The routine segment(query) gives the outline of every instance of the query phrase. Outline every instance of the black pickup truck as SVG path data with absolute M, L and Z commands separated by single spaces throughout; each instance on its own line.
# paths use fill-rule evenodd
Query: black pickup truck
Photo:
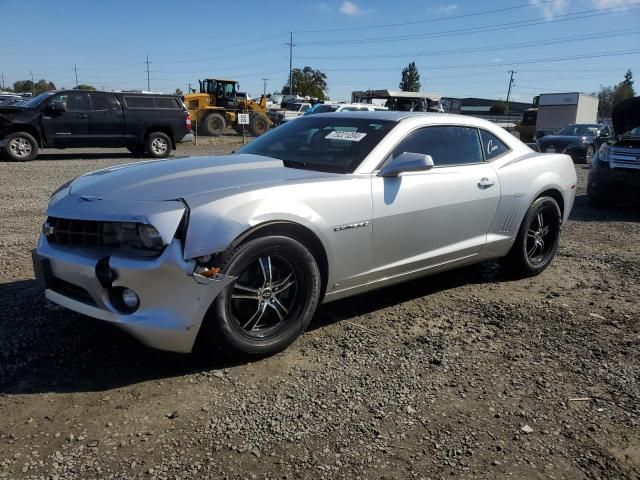
M 120 92 L 107 92 L 71 90 L 45 92 L 20 105 L 4 107 L 0 106 L 0 149 L 10 161 L 27 161 L 36 158 L 39 148 L 111 147 L 118 148 L 124 147 L 137 156 L 147 155 L 154 158 L 163 158 L 168 156 L 177 143 L 192 141 L 191 122 L 189 114 L 180 98 L 174 95 Z

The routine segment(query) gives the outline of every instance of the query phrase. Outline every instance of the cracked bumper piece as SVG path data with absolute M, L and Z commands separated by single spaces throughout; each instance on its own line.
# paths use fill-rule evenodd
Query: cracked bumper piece
M 57 304 L 82 314 L 111 323 L 126 331 L 144 344 L 157 349 L 186 353 L 192 350 L 196 337 L 208 308 L 216 297 L 234 278 L 220 275 L 210 278 L 194 275 L 195 262 L 183 260 L 181 242 L 175 239 L 168 245 L 160 256 L 152 258 L 132 258 L 116 252 L 108 252 L 98 249 L 73 249 L 50 245 L 45 237 L 41 235 L 37 249 L 33 251 L 34 268 L 37 278 L 44 283 L 46 298 Z M 127 313 L 117 301 L 119 293 L 124 289 L 134 290 L 140 302 L 133 313 Z M 104 271 L 108 266 L 113 278 L 106 282 L 103 275 L 100 280 L 95 272 L 100 263 Z

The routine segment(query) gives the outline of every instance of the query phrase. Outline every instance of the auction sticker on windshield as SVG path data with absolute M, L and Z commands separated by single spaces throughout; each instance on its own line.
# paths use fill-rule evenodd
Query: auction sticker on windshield
M 345 131 L 331 131 L 324 139 L 330 139 L 352 141 L 359 142 L 367 135 L 366 133 Z

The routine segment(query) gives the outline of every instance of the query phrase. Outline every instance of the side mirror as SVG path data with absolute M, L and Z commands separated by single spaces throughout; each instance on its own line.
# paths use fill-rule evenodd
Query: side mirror
M 598 138 L 608 138 L 609 136 L 607 132 L 605 131 L 600 131 L 598 134 Z
M 62 102 L 54 102 L 49 106 L 49 110 L 54 113 L 60 113 L 67 112 L 67 108 L 66 103 Z
M 390 164 L 385 167 L 380 171 L 379 176 L 384 177 L 397 177 L 400 173 L 407 172 L 417 172 L 431 170 L 434 166 L 433 158 L 429 155 L 411 152 L 404 152 L 393 160 Z

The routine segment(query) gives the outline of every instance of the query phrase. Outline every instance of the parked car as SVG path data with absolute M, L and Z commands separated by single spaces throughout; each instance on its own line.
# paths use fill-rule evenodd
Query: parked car
M 493 258 L 506 257 L 507 266 L 522 275 L 537 275 L 550 264 L 558 247 L 561 228 L 574 204 L 576 173 L 569 155 L 539 155 L 495 124 L 468 116 L 398 112 L 347 112 L 306 116 L 261 136 L 232 155 L 152 161 L 108 168 L 83 175 L 61 186 L 50 198 L 42 231 L 33 258 L 38 278 L 44 279 L 46 298 L 72 310 L 117 325 L 154 348 L 189 353 L 197 336 L 231 355 L 255 357 L 271 354 L 287 347 L 306 329 L 318 305 L 388 285 Z
M 305 111 L 304 115 L 309 115 L 322 113 L 341 112 L 366 111 L 388 111 L 388 107 L 383 107 L 370 104 L 357 104 L 353 103 L 349 104 L 321 104 L 319 103 L 312 106 Z
M 571 124 L 563 128 L 556 134 L 547 135 L 537 140 L 538 147 L 540 152 L 555 153 L 565 153 L 571 156 L 574 161 L 591 164 L 594 154 L 601 145 L 609 141 L 613 138 L 609 127 L 605 124 Z
M 277 118 L 277 124 L 282 124 L 299 117 L 303 115 L 311 106 L 311 104 L 307 102 L 297 102 L 285 104 L 284 109 L 278 111 Z
M 612 113 L 613 128 L 617 135 L 615 141 L 610 144 L 603 144 L 595 156 L 588 178 L 588 196 L 593 203 L 600 205 L 606 205 L 618 202 L 640 203 L 640 97 L 634 97 L 617 104 Z
M 180 98 L 174 95 L 128 93 L 124 92 L 106 92 L 74 90 L 45 92 L 18 105 L 0 107 L 0 148 L 9 160 L 26 161 L 35 159 L 39 148 L 110 147 L 118 148 L 125 147 L 135 154 L 161 158 L 168 156 L 177 143 L 191 141 L 191 120 Z

